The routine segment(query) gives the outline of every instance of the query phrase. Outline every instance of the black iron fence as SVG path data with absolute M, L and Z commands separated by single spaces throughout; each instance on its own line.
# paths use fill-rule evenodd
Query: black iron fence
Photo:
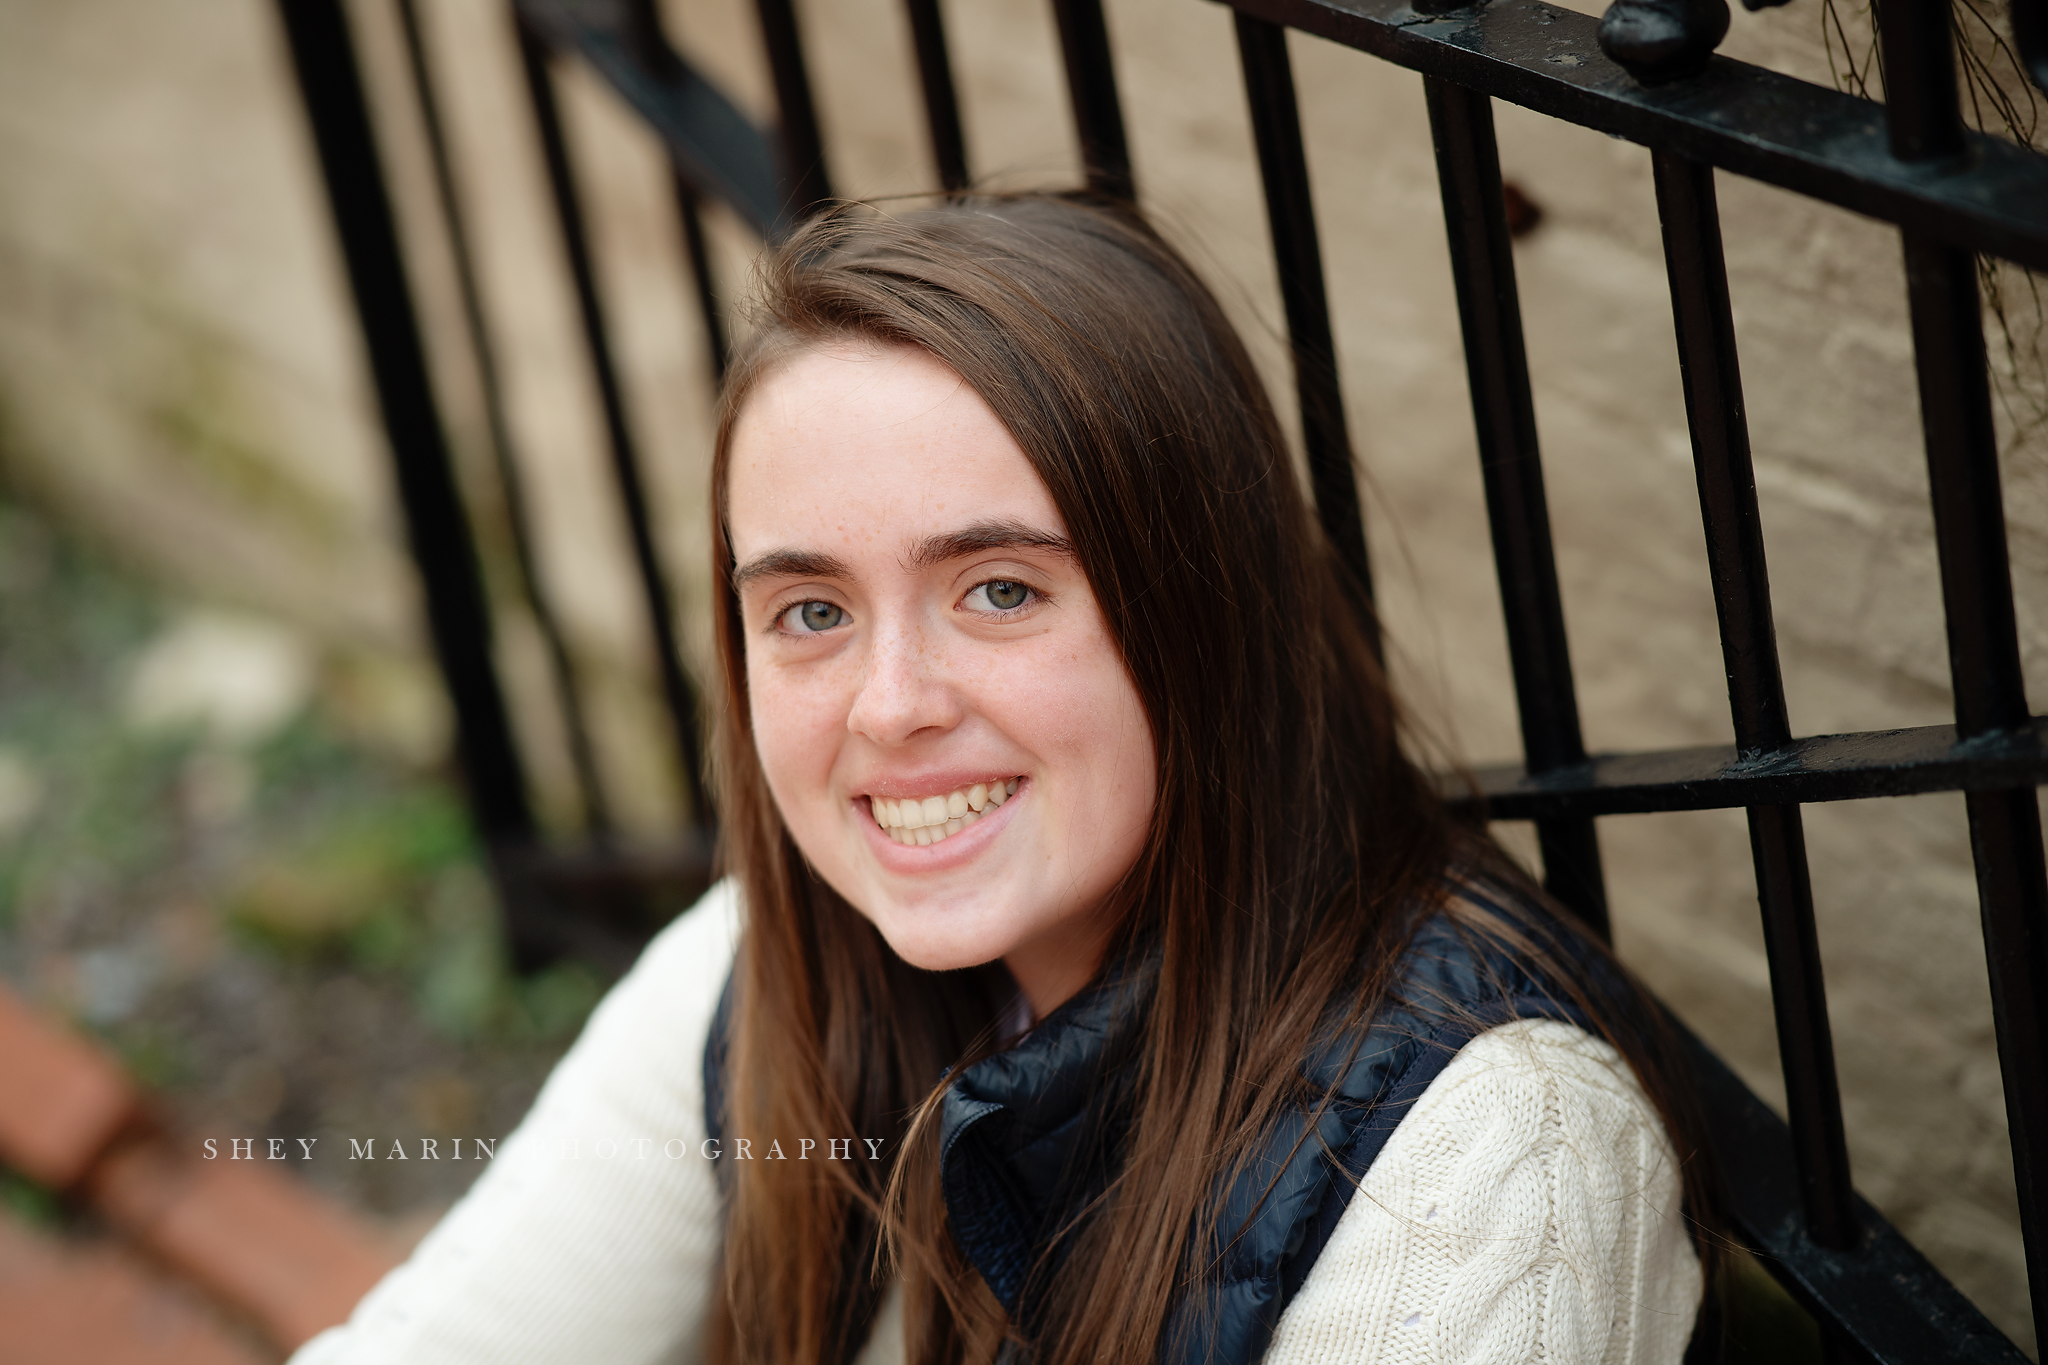
M 1979 254 L 2048 271 L 2048 157 L 1967 129 L 1960 115 L 1948 0 L 1876 0 L 1888 103 L 1876 103 L 1710 54 L 1728 23 L 1722 0 L 1618 0 L 1601 21 L 1534 0 L 1231 0 L 1288 327 L 1310 480 L 1320 516 L 1362 582 L 1371 582 L 1285 34 L 1295 28 L 1423 74 L 1526 760 L 1479 774 L 1487 816 L 1535 823 L 1548 888 L 1604 934 L 1607 911 L 1595 820 L 1617 813 L 1735 808 L 1747 811 L 1789 1112 L 1781 1121 L 1703 1046 L 1696 1057 L 1738 1233 L 1820 1323 L 1830 1357 L 1894 1362 L 2018 1362 L 2025 1357 L 1852 1189 L 1801 822 L 1802 804 L 1938 791 L 1965 792 L 2035 1322 L 2048 1322 L 2048 892 L 2035 787 L 2048 778 L 2048 719 L 2031 715 L 2024 695 L 1978 291 Z M 670 155 L 682 240 L 714 365 L 726 345 L 699 207 L 710 196 L 771 237 L 831 194 L 792 0 L 757 0 L 781 119 L 772 135 L 756 127 L 667 43 L 652 0 L 515 0 L 522 59 L 631 545 L 675 755 L 699 835 L 666 861 L 617 855 L 574 666 L 535 570 L 520 477 L 414 0 L 398 1 L 526 600 L 545 640 L 585 814 L 587 840 L 566 853 L 541 846 L 492 653 L 490 613 L 442 428 L 342 0 L 279 0 L 362 323 L 477 823 L 492 848 L 515 948 L 529 962 L 568 950 L 616 960 L 630 951 L 631 923 L 606 910 L 653 884 L 702 882 L 713 814 L 703 787 L 698 702 L 678 649 L 674 600 L 656 543 L 550 67 L 585 61 L 659 134 Z M 1588 756 L 1582 739 L 1553 551 L 1491 107 L 1495 98 L 1651 149 L 1686 404 L 1736 738 L 1734 746 Z M 1785 704 L 1715 198 L 1717 168 L 1896 224 L 1901 231 L 1956 710 L 1954 726 L 1794 738 Z M 1087 181 L 1102 194 L 1130 197 L 1136 190 L 1100 0 L 1052 0 Z M 906 0 L 938 186 L 957 189 L 971 180 L 938 0 Z M 2048 3 L 2013 0 L 2015 39 L 2030 75 L 2048 79 Z

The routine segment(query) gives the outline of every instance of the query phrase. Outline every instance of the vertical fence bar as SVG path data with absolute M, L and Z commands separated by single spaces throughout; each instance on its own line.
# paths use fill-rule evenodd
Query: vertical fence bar
M 696 695 L 681 662 L 672 598 L 655 543 L 638 455 L 631 432 L 595 274 L 585 219 L 568 152 L 544 41 L 523 18 L 515 16 L 527 86 L 539 133 L 560 230 L 575 289 L 589 356 L 605 419 L 614 478 L 628 529 L 650 630 L 661 689 L 669 712 L 678 765 L 694 818 L 700 826 L 713 823 L 703 776 Z
M 601 840 L 609 835 L 612 823 L 573 660 L 540 575 L 528 504 L 505 406 L 502 379 L 485 315 L 466 216 L 457 190 L 451 154 L 416 0 L 399 0 L 398 8 L 412 80 L 430 156 L 437 198 L 446 229 L 490 443 L 521 590 L 542 636 L 588 831 Z
M 1751 753 L 1788 744 L 1791 732 L 1775 638 L 1774 615 L 1747 427 L 1712 168 L 1671 152 L 1656 151 L 1653 167 L 1702 515 L 1738 750 Z M 1747 810 L 1795 1154 L 1809 1235 L 1823 1246 L 1845 1250 L 1857 1237 L 1854 1201 L 1800 811 L 1797 806 L 1769 806 Z
M 278 0 L 277 6 L 318 153 L 392 456 L 410 547 L 422 579 L 432 643 L 455 709 L 456 745 L 473 816 L 493 849 L 530 842 L 535 832 L 521 763 L 493 662 L 489 608 L 435 401 L 392 208 L 372 129 L 354 42 L 340 0 Z
M 1901 234 L 1959 735 L 1965 740 L 2026 724 L 2028 718 L 2012 588 L 1975 259 L 1973 253 L 1909 230 Z M 2034 1319 L 2038 1327 L 2048 1326 L 2048 878 L 2034 788 L 1966 794 Z M 1960 159 L 1966 148 L 1957 90 L 1949 5 L 1938 0 L 1880 0 L 1876 7 L 1885 73 L 1891 152 L 1902 161 L 1925 163 Z
M 2022 725 L 2027 721 L 1974 257 L 1970 253 L 1908 232 L 1904 245 L 1918 376 L 1959 735 L 1967 739 Z M 1966 797 L 2033 1308 L 2037 1324 L 2048 1323 L 2048 883 L 2035 790 L 1969 792 Z
M 1491 108 L 1487 97 L 1430 75 L 1424 79 L 1467 359 L 1469 382 L 1528 771 L 1540 773 L 1579 764 L 1585 757 L 1554 558 Z M 1547 889 L 1603 938 L 1608 934 L 1607 906 L 1594 824 L 1589 817 L 1537 821 Z
M 1909 295 L 1959 735 L 1967 740 L 2027 723 L 1974 258 L 1967 252 L 1908 232 L 1905 247 Z M 1966 798 L 2035 1322 L 2048 1325 L 2048 881 L 2036 791 L 2024 789 L 1967 793 Z
M 1712 168 L 1675 153 L 1657 150 L 1652 157 L 1679 357 L 1737 745 L 1743 752 L 1778 748 L 1790 741 L 1791 731 L 1775 637 L 1774 613 L 1754 475 Z
M 791 220 L 800 220 L 832 198 L 811 84 L 808 75 L 793 0 L 757 0 L 757 10 L 778 102 L 780 141 L 785 159 L 785 191 Z
M 1235 26 L 1265 196 L 1279 282 L 1291 340 L 1305 456 L 1318 514 L 1340 561 L 1349 569 L 1369 608 L 1372 580 L 1352 451 L 1345 418 L 1321 256 L 1285 32 L 1283 27 L 1237 12 Z M 1378 645 L 1377 619 L 1367 610 L 1366 617 Z
M 701 197 L 678 173 L 671 171 L 679 222 L 683 230 L 685 253 L 691 272 L 695 298 L 704 332 L 713 387 L 722 387 L 730 358 L 729 342 L 717 296 L 707 236 L 703 223 Z
M 2048 889 L 2044 889 L 2044 859 L 2037 794 L 2030 790 L 1970 793 L 1966 799 L 1978 885 L 2025 1248 L 2027 1253 L 2030 1295 L 2037 1332 L 2048 1319 L 2048 1016 Z
M 729 357 L 727 337 L 718 304 L 707 238 L 703 227 L 701 198 L 694 187 L 671 162 L 669 173 L 678 220 L 682 230 L 685 257 L 692 276 L 693 294 L 706 340 L 708 364 L 714 388 L 722 385 Z M 671 68 L 677 59 L 665 33 L 660 12 L 654 0 L 627 0 L 627 27 L 644 65 L 655 71 Z
M 1100 0 L 1053 0 L 1074 119 L 1089 189 L 1112 199 L 1135 200 L 1135 185 L 1106 23 Z
M 905 0 L 920 77 L 930 140 L 941 187 L 954 192 L 965 190 L 970 183 L 963 130 L 947 46 L 939 0 Z

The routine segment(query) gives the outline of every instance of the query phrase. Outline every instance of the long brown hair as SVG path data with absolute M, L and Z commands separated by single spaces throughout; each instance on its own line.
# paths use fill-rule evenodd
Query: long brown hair
M 755 755 L 725 509 L 733 421 L 762 376 L 793 354 L 834 342 L 918 346 L 957 371 L 1003 422 L 1049 490 L 1152 724 L 1159 780 L 1148 847 L 1104 912 L 1120 917 L 1113 957 L 1142 944 L 1157 965 L 1127 1072 L 1130 1122 L 1110 1190 L 1043 1267 L 1046 1311 L 1025 1347 L 1040 1365 L 1151 1359 L 1188 1265 L 1218 1173 L 1245 1159 L 1282 1105 L 1300 1099 L 1286 1084 L 1331 1008 L 1365 1018 L 1419 909 L 1440 907 L 1447 875 L 1529 888 L 1484 835 L 1455 823 L 1403 746 L 1404 727 L 1345 576 L 1307 506 L 1262 382 L 1217 302 L 1185 263 L 1132 209 L 1052 196 L 980 198 L 893 217 L 851 205 L 813 222 L 766 259 L 758 331 L 728 381 L 713 477 L 720 658 L 726 698 L 718 744 L 726 862 L 742 886 L 748 922 L 735 973 L 725 1115 L 732 1133 L 890 1136 L 895 1162 L 734 1163 L 712 1358 L 787 1363 L 850 1359 L 862 1344 L 887 1264 L 904 1280 L 911 1362 L 989 1360 L 1012 1325 L 948 1235 L 929 1103 L 945 1070 L 993 1051 L 1001 969 L 926 974 L 900 962 L 867 921 L 811 871 L 782 824 Z M 1638 1029 L 1559 970 L 1557 979 L 1634 1063 L 1654 1097 L 1669 1093 Z

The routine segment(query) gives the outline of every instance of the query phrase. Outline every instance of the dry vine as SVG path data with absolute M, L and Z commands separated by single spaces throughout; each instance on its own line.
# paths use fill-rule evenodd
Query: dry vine
M 1992 366 L 1992 385 L 2011 423 L 2013 442 L 2020 443 L 2048 426 L 2048 315 L 2045 310 L 2039 274 L 1993 257 L 1977 256 L 1981 296 L 1998 329 L 2005 366 Z M 1981 0 L 1950 0 L 1967 120 L 1980 132 L 2007 137 L 2021 145 L 2037 149 L 2042 116 L 2038 94 L 2016 56 L 2004 26 Z M 1823 37 L 1830 73 L 1837 88 L 1864 98 L 1881 98 L 1884 71 L 1869 0 L 1823 0 Z

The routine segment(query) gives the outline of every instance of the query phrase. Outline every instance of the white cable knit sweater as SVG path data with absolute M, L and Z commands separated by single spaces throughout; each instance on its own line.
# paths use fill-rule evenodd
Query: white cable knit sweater
M 1465 1046 L 1397 1127 L 1279 1325 L 1265 1365 L 1422 1361 L 1456 1365 L 1676 1365 L 1701 1296 L 1701 1273 L 1679 1215 L 1679 1180 L 1662 1126 L 1627 1067 L 1609 1046 L 1556 1021 L 1520 1021 L 1487 1032 Z M 732 953 L 737 907 L 724 883 L 660 935 L 602 1004 L 485 1174 L 404 1263 L 366 1297 L 349 1322 L 307 1343 L 290 1365 L 647 1365 L 694 1361 L 718 1246 L 716 1181 L 702 1145 L 701 1054 Z M 891 1295 L 860 1365 L 895 1365 L 903 1359 L 899 1296 Z M 757 1134 L 756 1152 L 778 1135 L 793 1159 L 798 1135 Z

